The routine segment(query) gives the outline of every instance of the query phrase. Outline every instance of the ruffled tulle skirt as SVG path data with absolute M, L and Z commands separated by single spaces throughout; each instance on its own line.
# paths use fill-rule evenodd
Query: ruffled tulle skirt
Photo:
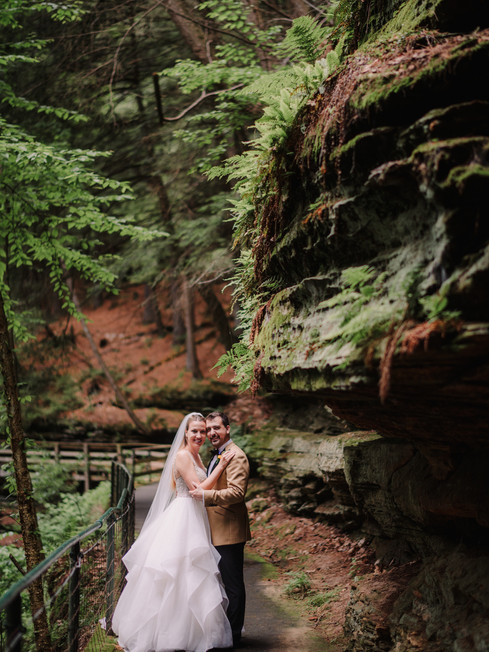
M 174 500 L 157 521 L 144 530 L 123 559 L 128 570 L 127 583 L 120 597 L 112 619 L 112 628 L 118 636 L 119 644 L 128 652 L 168 652 L 178 650 L 201 652 L 215 648 L 232 647 L 232 636 L 230 626 L 226 616 L 227 600 L 218 569 L 219 554 L 212 545 L 205 509 L 201 503 L 191 498 L 181 497 Z

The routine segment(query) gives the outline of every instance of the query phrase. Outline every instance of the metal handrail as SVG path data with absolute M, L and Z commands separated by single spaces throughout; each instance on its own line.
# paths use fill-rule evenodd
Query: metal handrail
M 0 598 L 0 612 L 5 611 L 11 636 L 7 649 L 15 651 L 20 650 L 22 636 L 21 593 L 44 574 L 59 559 L 70 550 L 71 565 L 74 570 L 80 558 L 80 542 L 101 528 L 107 522 L 109 531 L 116 520 L 117 516 L 123 513 L 124 508 L 129 504 L 133 496 L 133 477 L 123 463 L 113 461 L 111 471 L 112 483 L 111 502 L 117 501 L 117 505 L 111 507 L 89 527 L 62 544 L 45 559 L 9 588 Z M 108 581 L 113 583 L 114 563 L 113 548 L 114 544 L 113 533 L 110 531 L 107 560 Z M 75 627 L 70 627 L 68 649 L 74 652 L 78 649 L 78 622 Z M 79 583 L 76 575 L 73 584 L 74 592 L 70 591 L 70 610 L 77 614 L 78 604 L 72 604 L 72 599 L 76 602 L 79 598 Z M 107 599 L 107 618 L 109 627 L 113 610 L 113 595 Z M 129 545 L 129 538 L 126 532 L 125 545 Z M 125 482 L 121 482 L 121 471 L 125 477 Z
M 96 521 L 91 526 L 63 544 L 13 585 L 0 598 L 0 611 L 6 608 L 12 600 L 19 596 L 23 590 L 24 590 L 44 573 L 56 561 L 75 544 L 78 543 L 95 531 L 101 528 L 103 524 L 108 518 L 117 508 L 111 507 Z

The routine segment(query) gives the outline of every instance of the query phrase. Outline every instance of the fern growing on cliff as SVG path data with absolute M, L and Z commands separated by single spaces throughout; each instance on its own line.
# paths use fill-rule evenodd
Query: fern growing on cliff
M 281 50 L 297 57 L 304 57 L 301 62 L 270 73 L 264 73 L 240 91 L 240 95 L 258 97 L 264 107 L 262 116 L 254 123 L 255 136 L 249 143 L 249 148 L 244 154 L 232 157 L 222 165 L 212 168 L 208 173 L 209 178 L 223 177 L 236 182 L 235 186 L 239 194 L 239 199 L 232 201 L 236 245 L 248 239 L 256 205 L 263 205 L 265 199 L 273 190 L 264 190 L 263 181 L 269 177 L 272 161 L 278 152 L 286 146 L 287 139 L 300 114 L 301 110 L 313 94 L 321 91 L 324 80 L 333 73 L 340 63 L 339 51 L 331 50 L 324 56 L 316 60 L 311 60 L 315 55 L 325 51 L 325 39 L 331 31 L 331 27 L 323 27 L 311 17 L 303 17 L 293 21 L 293 27 L 289 29 Z
M 293 21 L 292 27 L 288 30 L 284 39 L 277 50 L 287 55 L 294 61 L 304 61 L 308 63 L 314 63 L 323 53 L 332 30 L 331 26 L 323 26 L 316 20 L 310 16 L 301 16 Z
M 212 168 L 208 173 L 209 178 L 224 177 L 234 182 L 238 197 L 231 202 L 235 236 L 234 245 L 244 247 L 254 256 L 258 255 L 254 246 L 263 226 L 262 222 L 263 214 L 255 211 L 257 206 L 264 207 L 280 193 L 279 182 L 281 161 L 288 150 L 288 137 L 300 119 L 300 113 L 307 102 L 315 93 L 322 92 L 325 79 L 334 72 L 340 62 L 340 49 L 328 49 L 327 41 L 333 26 L 326 26 L 311 17 L 302 17 L 294 21 L 283 42 L 276 51 L 278 55 L 294 61 L 294 66 L 286 65 L 282 69 L 260 75 L 238 93 L 243 97 L 258 98 L 264 108 L 262 115 L 254 124 L 255 137 L 247 143 L 248 149 L 242 154 L 228 159 L 223 165 Z M 228 366 L 234 370 L 241 389 L 247 389 L 251 382 L 255 360 L 253 350 L 247 343 L 249 330 L 245 329 L 240 344 L 223 356 L 218 363 L 222 373 Z M 235 285 L 242 306 L 247 302 L 247 315 L 253 315 L 259 305 L 280 288 L 256 287 L 257 282 L 251 265 L 251 280 L 249 276 L 250 266 L 240 265 Z

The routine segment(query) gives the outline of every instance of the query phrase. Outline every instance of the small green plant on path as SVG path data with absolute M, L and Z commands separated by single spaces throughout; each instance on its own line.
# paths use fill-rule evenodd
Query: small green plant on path
M 301 571 L 299 572 L 291 572 L 287 573 L 290 578 L 285 586 L 284 590 L 287 596 L 300 599 L 304 599 L 311 591 L 311 584 L 309 576 L 305 572 Z
M 307 602 L 309 607 L 317 608 L 321 607 L 335 600 L 339 593 L 338 587 L 333 589 L 318 593 L 307 598 Z

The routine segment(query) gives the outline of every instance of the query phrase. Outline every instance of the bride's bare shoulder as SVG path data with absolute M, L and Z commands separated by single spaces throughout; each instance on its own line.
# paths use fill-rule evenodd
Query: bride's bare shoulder
M 186 450 L 182 449 L 177 452 L 175 457 L 175 461 L 180 463 L 184 462 L 191 461 L 191 457 L 190 453 Z

